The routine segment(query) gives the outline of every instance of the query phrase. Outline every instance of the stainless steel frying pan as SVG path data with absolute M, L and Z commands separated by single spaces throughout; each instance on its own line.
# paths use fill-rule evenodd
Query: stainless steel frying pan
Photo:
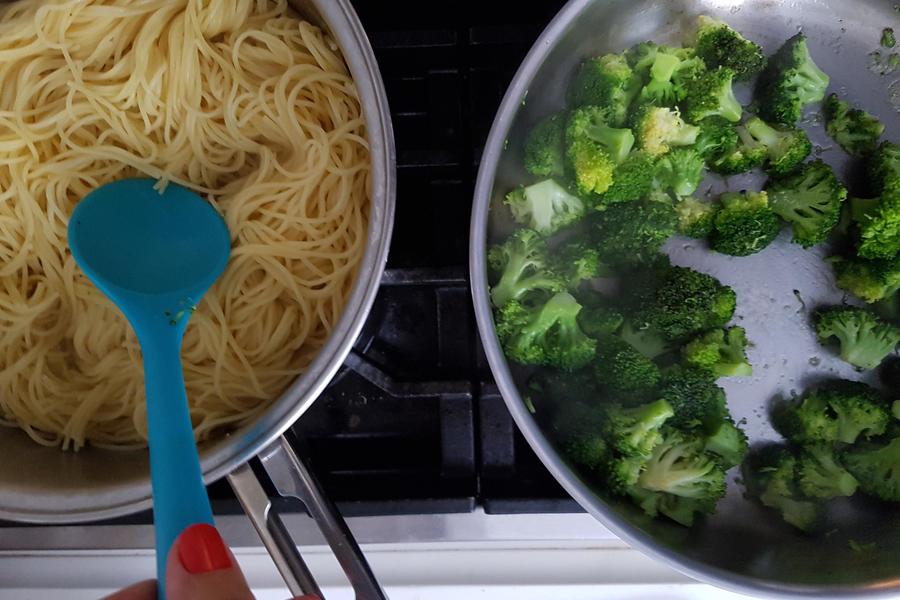
M 900 509 L 860 497 L 837 503 L 833 512 L 834 532 L 814 538 L 797 533 L 773 514 L 742 497 L 742 487 L 733 481 L 716 514 L 691 529 L 647 517 L 628 502 L 589 488 L 561 457 L 522 402 L 524 375 L 506 362 L 495 334 L 488 295 L 485 248 L 505 237 L 513 227 L 501 198 L 508 190 L 530 179 L 521 167 L 523 134 L 541 117 L 563 107 L 565 87 L 574 67 L 586 57 L 618 51 L 643 40 L 680 44 L 700 13 L 722 18 L 771 52 L 801 27 L 810 37 L 810 48 L 818 64 L 832 76 L 831 89 L 854 100 L 886 122 L 888 139 L 900 140 L 900 71 L 881 76 L 869 53 L 878 50 L 883 27 L 900 27 L 900 15 L 896 0 L 571 0 L 542 34 L 519 69 L 501 105 L 483 155 L 473 209 L 470 262 L 477 320 L 487 355 L 509 410 L 530 444 L 564 488 L 589 512 L 635 547 L 696 578 L 736 591 L 765 596 L 848 597 L 900 597 Z M 806 251 L 790 243 L 787 231 L 763 253 L 742 259 L 711 254 L 703 243 L 675 237 L 665 247 L 675 263 L 708 272 L 735 288 L 738 296 L 737 319 L 755 345 L 748 353 L 755 370 L 752 377 L 724 380 L 730 407 L 736 419 L 744 419 L 751 444 L 779 438 L 769 425 L 767 410 L 772 399 L 802 390 L 810 381 L 833 375 L 858 380 L 861 375 L 819 346 L 808 326 L 809 311 L 818 305 L 841 302 L 843 295 L 834 285 L 830 269 L 823 261 L 824 247 Z M 811 134 L 821 156 L 852 182 L 855 170 L 818 126 Z M 763 180 L 737 176 L 729 181 L 709 179 L 704 185 L 713 193 L 725 189 L 760 188 Z M 863 551 L 851 549 L 851 540 L 870 547 Z M 817 115 L 809 115 L 808 123 L 817 123 Z M 749 101 L 749 89 L 741 100 Z

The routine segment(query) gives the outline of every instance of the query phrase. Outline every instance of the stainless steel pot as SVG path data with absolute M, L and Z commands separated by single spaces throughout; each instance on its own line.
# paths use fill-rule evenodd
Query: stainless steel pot
M 318 356 L 301 376 L 256 421 L 200 449 L 205 482 L 209 483 L 229 474 L 232 485 L 294 593 L 320 593 L 291 542 L 246 462 L 258 454 L 277 489 L 283 494 L 300 498 L 322 529 L 361 599 L 384 597 L 336 509 L 321 492 L 308 469 L 281 436 L 305 412 L 336 373 L 363 326 L 377 292 L 387 256 L 393 223 L 395 192 L 395 150 L 388 106 L 383 84 L 371 47 L 349 0 L 297 0 L 290 3 L 307 18 L 329 30 L 340 47 L 358 89 L 366 122 L 371 159 L 371 204 L 367 243 L 355 285 L 342 315 Z M 75 522 L 114 518 L 149 508 L 152 500 L 146 452 L 116 452 L 89 447 L 75 454 L 39 446 L 18 430 L 3 428 L 0 435 L 0 505 L 0 519 L 39 523 Z
M 485 247 L 503 239 L 513 227 L 501 198 L 513 187 L 530 180 L 521 167 L 523 134 L 540 118 L 563 107 L 567 81 L 575 66 L 586 57 L 620 50 L 647 39 L 679 44 L 700 13 L 726 20 L 771 51 L 801 27 L 808 33 L 814 58 L 832 77 L 832 89 L 845 93 L 887 123 L 886 139 L 900 140 L 900 83 L 896 76 L 880 77 L 868 54 L 878 49 L 882 28 L 900 24 L 895 0 L 880 0 L 571 0 L 541 35 L 519 69 L 504 98 L 484 150 L 475 195 L 470 242 L 470 266 L 477 321 L 487 356 L 509 410 L 530 444 L 557 480 L 584 508 L 630 544 L 696 578 L 740 592 L 765 596 L 847 597 L 900 597 L 900 508 L 861 498 L 836 503 L 832 516 L 836 531 L 817 537 L 803 536 L 742 495 L 740 486 L 733 481 L 716 514 L 691 529 L 647 517 L 629 503 L 587 486 L 562 458 L 521 399 L 527 373 L 506 362 L 495 334 L 488 294 Z M 808 310 L 824 303 L 841 303 L 842 293 L 835 287 L 829 267 L 823 263 L 824 249 L 806 251 L 790 243 L 787 231 L 770 248 L 758 255 L 737 259 L 709 253 L 702 243 L 675 238 L 665 247 L 675 263 L 710 272 L 737 290 L 739 318 L 755 345 L 749 352 L 756 374 L 751 378 L 726 380 L 731 412 L 745 423 L 752 442 L 778 439 L 767 419 L 769 400 L 802 389 L 812 379 L 832 375 L 858 379 L 852 368 L 822 350 L 805 321 Z M 849 176 L 852 170 L 819 127 L 814 136 L 824 159 Z M 762 186 L 762 180 L 735 178 L 731 188 Z M 710 190 L 718 191 L 730 182 L 711 181 Z M 873 545 L 863 552 L 849 542 Z

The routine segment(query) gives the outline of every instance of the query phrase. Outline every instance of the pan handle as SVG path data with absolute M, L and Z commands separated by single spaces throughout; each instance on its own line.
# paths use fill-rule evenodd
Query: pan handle
M 334 504 L 323 492 L 313 473 L 294 451 L 286 437 L 282 436 L 266 448 L 258 455 L 270 479 L 280 495 L 299 499 L 316 522 L 351 584 L 357 600 L 388 600 L 348 527 Z M 229 482 L 293 595 L 314 594 L 324 597 L 281 520 L 249 465 L 245 463 L 228 476 Z

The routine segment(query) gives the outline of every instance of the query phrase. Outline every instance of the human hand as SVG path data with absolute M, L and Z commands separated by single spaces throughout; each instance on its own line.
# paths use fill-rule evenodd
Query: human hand
M 167 600 L 253 600 L 254 596 L 248 586 L 234 556 L 214 527 L 203 523 L 187 527 L 178 537 L 170 550 L 167 560 L 165 589 Z M 157 580 L 147 580 L 128 587 L 109 596 L 104 600 L 157 600 Z M 301 596 L 293 600 L 317 600 L 316 596 Z

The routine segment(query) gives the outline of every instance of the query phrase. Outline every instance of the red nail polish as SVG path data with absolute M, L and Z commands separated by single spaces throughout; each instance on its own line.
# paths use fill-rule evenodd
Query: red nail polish
M 232 567 L 232 562 L 228 550 L 218 532 L 213 526 L 206 524 L 196 524 L 187 528 L 182 532 L 177 541 L 177 549 L 180 562 L 189 573 L 198 574 L 225 569 Z

